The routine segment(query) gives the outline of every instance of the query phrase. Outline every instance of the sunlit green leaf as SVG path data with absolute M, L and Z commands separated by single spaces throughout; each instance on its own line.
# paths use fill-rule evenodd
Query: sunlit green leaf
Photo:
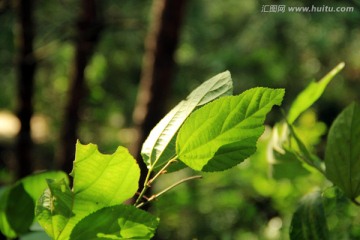
M 303 240 L 307 239 L 316 240 L 322 240 L 329 239 L 329 231 L 327 225 L 322 201 L 321 196 L 319 192 L 315 192 L 307 195 L 303 198 L 293 216 L 290 228 L 290 240 Z
M 256 144 L 258 139 L 264 131 L 264 123 L 266 115 L 274 105 L 280 105 L 282 101 L 285 91 L 283 89 L 253 88 L 237 96 L 224 97 L 212 102 L 193 113 L 185 122 L 178 134 L 176 147 L 179 159 L 192 168 L 196 170 L 207 171 L 221 171 L 233 167 L 244 160 L 256 151 Z
M 49 182 L 49 189 L 44 192 L 36 208 L 36 214 L 41 225 L 45 227 L 46 231 L 52 233 L 54 239 L 69 239 L 71 231 L 79 221 L 88 215 L 104 207 L 116 205 L 120 204 L 134 195 L 138 187 L 138 183 L 140 171 L 135 159 L 129 153 L 127 149 L 120 147 L 111 155 L 102 154 L 98 151 L 97 146 L 93 144 L 83 145 L 78 142 L 76 146 L 76 152 L 73 171 L 74 182 L 72 192 L 69 192 L 69 188 L 64 185 L 64 182 Z
M 77 224 L 71 234 L 70 240 L 81 240 L 85 239 L 89 240 L 104 239 L 150 239 L 154 234 L 159 220 L 154 216 L 131 205 L 119 205 L 115 206 L 103 208 L 93 213 L 86 217 Z
M 352 199 L 356 198 L 360 193 L 360 117 L 360 107 L 358 103 L 353 103 L 340 113 L 333 123 L 329 132 L 325 155 L 326 175 L 333 183 L 343 190 L 348 197 Z
M 186 119 L 196 108 L 205 104 L 219 97 L 232 94 L 232 82 L 230 72 L 226 71 L 215 76 L 202 84 L 192 92 L 186 99 L 182 101 L 165 116 L 156 126 L 151 132 L 143 145 L 141 153 L 146 164 L 150 167 L 154 168 L 155 171 L 160 169 L 166 162 L 175 156 L 175 141 L 178 130 Z
M 345 65 L 344 63 L 340 63 L 318 82 L 311 82 L 297 97 L 291 106 L 288 116 L 288 122 L 291 124 L 299 117 L 301 113 L 302 113 L 318 100 L 324 91 L 326 87 L 337 73 L 343 69 Z

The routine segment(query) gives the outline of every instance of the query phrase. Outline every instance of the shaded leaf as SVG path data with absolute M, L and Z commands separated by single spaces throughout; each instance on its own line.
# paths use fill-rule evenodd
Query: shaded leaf
M 81 240 L 85 239 L 89 240 L 102 239 L 149 239 L 153 236 L 158 225 L 159 220 L 154 216 L 131 205 L 118 205 L 115 206 L 103 208 L 93 213 L 86 217 L 77 224 L 71 233 L 70 240 Z
M 20 237 L 20 240 L 51 240 L 51 238 L 44 232 L 38 231 L 40 232 L 32 232 L 27 234 Z
M 360 117 L 360 107 L 358 103 L 353 103 L 340 113 L 333 123 L 329 131 L 327 144 L 325 154 L 326 176 L 336 185 L 345 192 L 346 195 L 351 199 L 355 199 L 360 193 Z
M 304 168 L 296 153 L 292 149 L 287 147 L 290 141 L 289 134 L 289 130 L 286 122 L 276 123 L 272 130 L 271 137 L 267 147 L 267 152 L 266 156 L 268 161 L 270 165 L 271 172 L 271 176 L 275 179 L 281 179 L 285 178 L 288 179 L 292 179 L 297 176 L 304 176 L 310 172 Z
M 290 240 L 324 240 L 329 239 L 329 231 L 327 226 L 325 214 L 321 196 L 319 192 L 315 192 L 307 195 L 302 199 L 294 214 L 292 218 L 290 229 Z
M 326 87 L 337 73 L 338 73 L 343 69 L 345 65 L 344 63 L 340 63 L 318 82 L 311 82 L 296 98 L 292 104 L 290 108 L 289 113 L 287 118 L 289 123 L 292 124 L 300 115 L 302 113 L 306 110 L 318 100 L 323 93 Z
M 42 226 L 46 227 L 46 231 L 52 233 L 54 239 L 69 239 L 72 230 L 78 222 L 88 215 L 104 207 L 116 205 L 120 204 L 134 195 L 138 187 L 138 182 L 140 174 L 140 170 L 135 160 L 129 153 L 127 149 L 120 147 L 111 155 L 102 154 L 98 151 L 97 146 L 93 144 L 83 145 L 78 142 L 76 146 L 76 151 L 73 171 L 71 173 L 74 178 L 74 184 L 71 193 L 68 187 L 64 185 L 64 182 L 49 182 L 49 190 L 45 191 L 40 199 L 36 208 L 36 214 Z
M 295 131 L 293 127 L 293 126 L 288 123 L 288 127 L 292 136 L 299 148 L 299 153 L 294 151 L 292 152 L 296 154 L 298 158 L 306 163 L 311 166 L 315 168 L 319 171 L 324 174 L 325 171 L 324 168 L 322 160 L 317 157 L 317 156 L 313 154 L 308 150 L 306 146 L 298 136 Z
M 309 174 L 310 172 L 306 169 L 303 166 L 301 162 L 298 158 L 296 153 L 292 151 L 289 149 L 284 149 L 284 152 L 282 153 L 274 151 L 276 153 L 274 153 L 276 160 L 272 165 L 272 177 L 275 179 L 293 179 L 299 176 L 304 176 Z
M 6 213 L 7 204 L 10 190 L 10 187 L 8 186 L 6 187 L 2 187 L 0 193 L 0 229 L 3 235 L 4 235 L 9 238 L 14 238 L 18 235 L 17 234 L 11 227 L 8 221 Z
M 186 99 L 182 101 L 165 116 L 155 127 L 150 133 L 142 147 L 141 153 L 144 161 L 150 168 L 154 168 L 155 171 L 160 169 L 168 161 L 175 156 L 175 141 L 178 130 L 186 119 L 196 108 L 205 104 L 221 96 L 230 95 L 232 94 L 232 82 L 230 73 L 226 71 L 215 76 L 202 84 L 192 92 Z
M 256 144 L 258 139 L 264 131 L 264 123 L 266 115 L 274 105 L 280 105 L 284 95 L 284 89 L 253 88 L 237 96 L 224 97 L 212 102 L 193 113 L 185 122 L 181 128 L 177 137 L 176 148 L 179 159 L 191 168 L 201 171 L 221 171 L 233 167 L 244 160 L 256 151 Z
M 9 224 L 14 231 L 18 234 L 23 234 L 29 231 L 29 229 L 34 219 L 34 212 L 35 204 L 33 200 L 29 194 L 24 190 L 24 185 L 20 182 L 10 189 L 8 198 L 6 211 L 5 211 Z
M 2 219 L 0 222 L 0 229 L 6 236 L 11 237 L 28 232 L 30 227 L 34 221 L 34 209 L 37 200 L 46 187 L 46 178 L 53 178 L 57 179 L 64 178 L 68 180 L 67 176 L 64 172 L 58 171 L 50 171 L 48 172 L 44 172 L 31 175 L 20 180 L 6 190 L 2 196 L 0 201 L 1 203 L 0 215 Z

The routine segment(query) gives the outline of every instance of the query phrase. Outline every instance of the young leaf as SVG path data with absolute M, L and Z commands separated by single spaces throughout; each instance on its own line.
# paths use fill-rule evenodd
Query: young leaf
M 131 205 L 117 205 L 115 206 L 103 208 L 93 213 L 86 217 L 77 224 L 71 233 L 70 240 L 81 240 L 85 239 L 89 240 L 102 239 L 148 239 L 152 238 L 158 225 L 159 219 L 152 215 Z
M 175 156 L 175 141 L 178 130 L 186 119 L 194 109 L 207 103 L 221 96 L 230 95 L 232 94 L 232 82 L 230 73 L 227 71 L 217 75 L 203 83 L 190 94 L 186 99 L 182 101 L 165 116 L 155 127 L 150 133 L 143 145 L 141 152 L 143 158 L 145 162 L 149 167 L 154 169 L 155 171 L 160 169 L 166 162 Z
M 360 195 L 360 137 L 360 107 L 358 103 L 353 103 L 340 113 L 338 117 L 336 118 L 329 131 L 327 144 L 325 154 L 326 176 L 336 185 L 343 190 L 349 199 L 354 199 Z
M 321 196 L 319 192 L 315 192 L 307 195 L 303 198 L 294 214 L 291 222 L 290 231 L 290 240 L 302 240 L 306 239 L 317 240 L 329 239 L 329 231 L 327 225 L 322 201 Z
M 46 187 L 46 179 L 51 178 L 58 179 L 63 178 L 67 179 L 67 175 L 63 172 L 50 171 L 36 174 L 26 177 L 20 180 L 13 185 L 7 188 L 0 200 L 1 204 L 0 215 L 2 220 L 0 222 L 0 229 L 3 233 L 5 235 L 12 238 L 24 233 L 28 232 L 30 227 L 34 221 L 34 212 L 35 204 L 37 200 Z
M 69 239 L 71 231 L 78 222 L 88 215 L 102 208 L 119 204 L 133 196 L 137 190 L 140 171 L 135 159 L 131 156 L 125 148 L 119 147 L 113 155 L 105 155 L 100 153 L 94 144 L 83 145 L 78 142 L 76 146 L 76 151 L 73 171 L 74 183 L 72 191 L 62 182 L 49 182 L 49 190 L 44 192 L 36 207 L 36 215 L 40 223 L 54 239 L 65 240 Z
M 318 82 L 311 82 L 297 97 L 291 106 L 288 116 L 288 122 L 291 124 L 299 117 L 301 113 L 302 113 L 318 100 L 324 91 L 326 87 L 336 74 L 342 70 L 344 68 L 345 64 L 343 62 L 339 64 Z
M 258 139 L 264 131 L 263 125 L 266 115 L 274 105 L 280 105 L 285 93 L 283 89 L 253 88 L 237 96 L 224 97 L 206 105 L 192 114 L 185 122 L 178 134 L 176 145 L 177 154 L 180 160 L 193 169 L 201 171 L 221 171 L 233 167 L 244 160 L 256 151 L 256 144 Z

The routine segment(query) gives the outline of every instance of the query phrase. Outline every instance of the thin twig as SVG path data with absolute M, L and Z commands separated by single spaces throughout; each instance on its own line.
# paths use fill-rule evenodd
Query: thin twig
M 147 174 L 146 178 L 144 182 L 144 185 L 142 190 L 139 194 L 138 197 L 135 202 L 134 205 L 137 206 L 144 196 L 145 193 L 148 188 L 148 185 L 147 184 L 149 180 L 152 170 L 151 168 L 150 168 Z
M 183 183 L 191 180 L 203 178 L 202 177 L 201 175 L 195 175 L 197 176 L 192 176 L 181 180 L 177 182 L 176 182 L 158 193 L 151 196 L 151 198 L 150 196 L 146 202 L 142 202 L 136 205 L 134 205 L 138 208 L 139 208 L 162 195 L 175 187 Z
M 163 173 L 168 166 L 172 163 L 176 161 L 177 156 L 175 156 L 175 157 L 168 161 L 166 165 L 156 174 L 151 180 L 150 177 L 156 163 L 156 160 L 153 164 L 149 169 L 145 180 L 144 183 L 143 188 L 139 195 L 134 204 L 134 206 L 138 206 L 140 203 L 140 202 L 144 196 L 145 193 L 150 186 L 150 185 L 159 175 L 163 174 Z
M 166 171 L 166 170 L 169 165 L 175 162 L 176 162 L 178 161 L 174 158 L 172 159 L 165 164 L 163 168 L 162 167 L 155 176 L 148 181 L 147 186 L 150 187 L 152 183 L 153 182 L 161 175 L 167 172 Z

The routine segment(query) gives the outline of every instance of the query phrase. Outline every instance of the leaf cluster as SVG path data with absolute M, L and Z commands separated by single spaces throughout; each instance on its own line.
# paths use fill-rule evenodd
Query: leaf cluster
M 274 105 L 280 105 L 284 95 L 284 89 L 256 88 L 250 89 L 237 96 L 232 96 L 232 82 L 230 73 L 226 71 L 213 77 L 198 87 L 165 116 L 153 130 L 143 145 L 142 152 L 143 159 L 148 166 L 149 171 L 144 185 L 133 206 L 124 204 L 126 200 L 134 196 L 138 188 L 140 171 L 136 161 L 125 148 L 119 146 L 116 152 L 110 155 L 101 154 L 94 144 L 82 145 L 79 141 L 76 146 L 76 154 L 72 173 L 73 181 L 73 187 L 69 185 L 67 178 L 55 177 L 46 177 L 42 179 L 43 184 L 47 183 L 47 188 L 42 193 L 36 202 L 35 213 L 35 219 L 52 239 L 149 239 L 154 235 L 159 219 L 139 208 L 180 184 L 187 181 L 202 177 L 197 175 L 183 179 L 169 186 L 160 192 L 150 196 L 145 196 L 145 192 L 158 177 L 168 171 L 175 171 L 185 167 L 198 171 L 207 172 L 222 171 L 230 168 L 242 162 L 256 151 L 257 140 L 263 132 L 265 118 Z M 29 225 L 21 222 L 15 223 L 25 228 L 20 231 L 14 230 L 6 235 L 12 237 L 29 232 Z M 33 216 L 26 219 L 35 220 Z

